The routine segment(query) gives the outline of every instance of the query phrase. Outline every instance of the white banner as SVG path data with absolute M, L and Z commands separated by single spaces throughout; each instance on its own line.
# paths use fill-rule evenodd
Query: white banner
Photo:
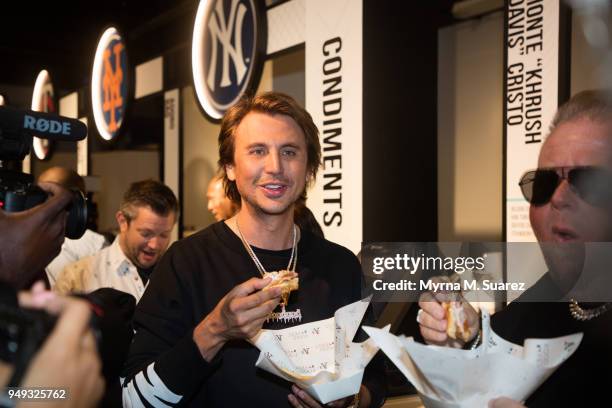
M 22 162 L 22 172 L 29 174 L 31 174 L 31 159 L 32 153 L 30 152 L 31 153 L 27 154 Z
M 558 105 L 559 73 L 559 21 L 560 17 L 559 0 L 508 0 L 507 5 L 506 21 L 507 39 L 506 47 L 507 61 L 505 76 L 506 96 L 505 104 L 506 118 L 505 126 L 506 134 L 506 240 L 510 242 L 530 242 L 536 240 L 529 223 L 529 205 L 524 199 L 518 184 L 521 177 L 526 171 L 536 168 L 538 155 Z
M 164 172 L 164 178 L 163 182 L 172 190 L 177 197 L 180 197 L 179 192 L 180 187 L 179 170 L 179 153 L 180 143 L 179 139 L 180 135 L 179 108 L 180 107 L 179 100 L 180 95 L 178 88 L 164 93 L 164 150 L 163 154 Z M 178 221 L 172 230 L 171 243 L 178 239 Z
M 71 118 L 78 119 L 78 92 L 73 92 L 59 99 L 59 115 Z
M 136 99 L 159 92 L 163 90 L 163 57 L 158 57 L 136 66 L 135 71 L 135 94 L 134 98 Z
M 78 118 L 78 92 L 73 92 L 59 99 L 59 115 L 67 117 L 77 119 L 77 118 L 87 126 L 88 124 L 87 117 Z M 77 159 L 76 170 L 79 175 L 84 176 L 88 176 L 88 136 L 84 139 L 76 142 L 76 153 Z
M 307 205 L 312 210 L 323 229 L 327 239 L 345 246 L 357 253 L 360 249 L 363 231 L 362 154 L 362 2 L 351 0 L 307 0 L 306 5 L 306 54 L 305 58 L 306 90 L 306 106 L 319 129 L 323 164 L 318 174 L 316 183 L 309 193 Z
M 77 173 L 82 176 L 88 176 L 89 163 L 88 162 L 89 157 L 88 154 L 88 145 L 89 135 L 84 139 L 77 142 Z M 78 119 L 86 125 L 89 123 L 87 117 L 83 117 L 83 118 Z

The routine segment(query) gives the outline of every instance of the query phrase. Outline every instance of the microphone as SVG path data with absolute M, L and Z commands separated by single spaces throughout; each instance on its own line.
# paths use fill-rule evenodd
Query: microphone
M 19 134 L 25 136 L 34 136 L 51 140 L 77 141 L 82 140 L 87 136 L 87 126 L 79 120 L 68 118 L 53 114 L 28 110 L 21 110 L 5 106 L 0 106 L 0 138 L 8 134 Z
M 87 137 L 87 126 L 80 121 L 48 113 L 17 109 L 5 106 L 0 106 L 0 161 L 9 160 L 23 160 L 30 150 L 34 136 L 51 140 L 79 141 Z

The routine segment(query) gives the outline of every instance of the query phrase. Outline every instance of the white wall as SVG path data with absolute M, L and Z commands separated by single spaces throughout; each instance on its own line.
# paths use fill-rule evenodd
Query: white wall
M 199 110 L 192 87 L 182 88 L 181 94 L 183 122 L 183 224 L 186 235 L 192 233 L 215 220 L 206 209 L 206 190 L 207 184 L 214 174 L 216 169 L 217 151 L 217 138 L 219 126 L 207 120 Z
M 477 240 L 496 241 L 501 239 L 502 219 L 502 150 L 503 32 L 503 14 L 499 12 L 482 19 L 461 23 L 439 30 L 438 93 L 438 197 L 439 241 Z
M 98 206 L 99 215 L 98 230 L 106 232 L 117 228 L 115 214 L 119 207 L 123 195 L 132 182 L 148 179 L 159 180 L 159 151 L 153 151 L 123 150 L 121 151 L 109 151 L 93 153 L 91 161 L 91 175 L 100 177 L 100 191 L 94 195 L 94 199 Z
M 578 92 L 589 89 L 594 89 L 600 87 L 602 83 L 601 78 L 600 69 L 605 57 L 600 53 L 595 53 L 586 40 L 583 31 L 583 20 L 574 13 L 572 20 L 571 72 L 571 93 L 572 95 Z M 612 71 L 608 70 L 606 74 L 608 83 L 612 83 Z M 608 21 L 608 30 L 612 29 L 612 21 Z
M 273 60 L 272 70 L 273 74 L 272 80 L 273 82 L 273 90 L 285 93 L 290 95 L 299 103 L 303 106 L 306 106 L 305 101 L 305 51 L 302 49 L 278 57 Z

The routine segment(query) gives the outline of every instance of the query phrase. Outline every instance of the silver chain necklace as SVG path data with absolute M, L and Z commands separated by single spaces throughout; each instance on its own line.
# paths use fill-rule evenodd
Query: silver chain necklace
M 240 238 L 244 246 L 251 258 L 254 262 L 256 266 L 262 277 L 265 277 L 268 272 L 267 272 L 254 252 L 244 237 L 239 227 L 238 222 L 236 217 L 235 219 L 235 224 Z M 297 261 L 298 256 L 297 241 L 298 230 L 295 224 L 293 224 L 293 242 L 292 246 L 290 259 L 286 270 L 288 271 L 295 272 Z
M 606 312 L 612 308 L 612 303 L 608 302 L 598 307 L 591 309 L 583 309 L 574 299 L 570 299 L 569 308 L 570 313 L 573 318 L 579 321 L 588 321 L 593 319 L 601 315 Z

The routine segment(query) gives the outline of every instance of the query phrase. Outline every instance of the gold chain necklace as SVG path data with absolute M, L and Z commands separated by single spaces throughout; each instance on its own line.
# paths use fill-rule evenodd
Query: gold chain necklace
M 240 238 L 244 246 L 251 258 L 254 262 L 256 266 L 262 277 L 266 277 L 267 272 L 254 252 L 244 237 L 239 227 L 237 217 L 235 219 L 235 224 Z M 298 230 L 295 224 L 293 224 L 293 242 L 292 246 L 290 259 L 286 270 L 288 271 L 295 272 L 297 261 L 298 256 L 297 241 Z
M 586 321 L 591 320 L 599 316 L 608 311 L 612 307 L 612 303 L 608 302 L 598 307 L 591 309 L 584 309 L 580 306 L 576 300 L 570 298 L 569 309 L 570 313 L 573 318 L 579 321 Z

